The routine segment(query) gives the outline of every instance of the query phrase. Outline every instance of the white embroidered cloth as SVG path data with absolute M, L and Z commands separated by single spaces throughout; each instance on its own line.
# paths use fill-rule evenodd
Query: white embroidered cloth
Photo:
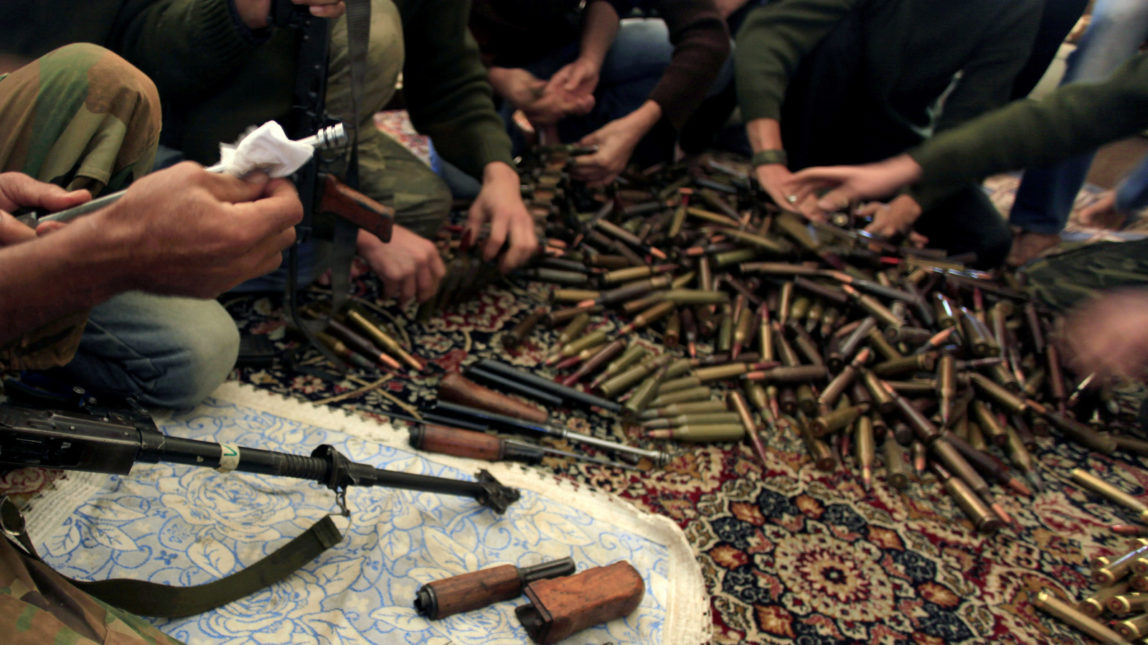
M 518 488 L 523 496 L 502 517 L 468 498 L 378 488 L 349 490 L 347 497 L 352 519 L 339 522 L 345 539 L 283 582 L 211 612 L 191 618 L 154 621 L 163 631 L 188 643 L 405 643 L 494 645 L 531 642 L 512 611 L 527 602 L 523 597 L 433 622 L 418 616 L 412 606 L 417 588 L 431 581 L 507 562 L 523 566 L 569 555 L 580 570 L 626 559 L 645 580 L 646 592 L 639 609 L 629 616 L 577 634 L 564 643 L 706 643 L 710 633 L 709 604 L 698 565 L 680 529 L 671 520 L 641 512 L 619 499 L 519 465 L 497 464 L 415 453 L 407 445 L 405 431 L 228 382 L 198 409 L 158 421 L 161 430 L 169 435 L 307 454 L 318 444 L 331 444 L 353 460 L 393 470 L 465 479 L 484 466 L 503 483 Z M 138 464 L 127 477 L 72 473 L 54 490 L 34 502 L 28 516 L 29 530 L 45 560 L 64 574 L 81 579 L 131 577 L 169 584 L 201 584 L 235 571 L 279 547 L 335 508 L 333 493 L 312 482 L 168 464 Z

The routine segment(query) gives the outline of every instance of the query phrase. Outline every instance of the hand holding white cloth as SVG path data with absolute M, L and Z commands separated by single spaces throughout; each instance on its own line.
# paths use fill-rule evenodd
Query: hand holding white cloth
M 280 124 L 274 121 L 269 121 L 242 138 L 238 144 L 220 144 L 221 161 L 207 170 L 241 177 L 253 171 L 260 170 L 274 178 L 285 177 L 293 173 L 305 164 L 313 155 L 314 145 L 289 139 Z

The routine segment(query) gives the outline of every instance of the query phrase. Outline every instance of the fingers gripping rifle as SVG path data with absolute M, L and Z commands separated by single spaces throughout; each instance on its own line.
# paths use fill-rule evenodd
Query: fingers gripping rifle
M 500 514 L 519 498 L 519 491 L 500 484 L 488 471 L 480 470 L 474 482 L 390 471 L 351 461 L 329 445 L 320 445 L 308 456 L 167 436 L 160 432 L 147 414 L 104 410 L 98 414 L 0 405 L 0 464 L 19 467 L 32 466 L 127 475 L 135 462 L 155 463 L 165 462 L 311 480 L 323 484 L 335 492 L 341 512 L 349 517 L 345 496 L 349 486 L 379 486 L 471 497 Z

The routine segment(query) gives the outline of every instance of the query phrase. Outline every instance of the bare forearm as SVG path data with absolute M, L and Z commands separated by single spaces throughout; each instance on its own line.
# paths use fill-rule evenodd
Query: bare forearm
M 600 68 L 610 47 L 613 42 L 619 27 L 619 17 L 613 7 L 607 2 L 592 2 L 586 9 L 584 16 L 580 44 L 580 57 L 586 58 L 595 62 L 596 66 Z
M 5 343 L 25 333 L 68 315 L 91 307 L 129 288 L 130 281 L 123 269 L 124 263 L 117 258 L 117 245 L 98 243 L 94 220 L 90 222 L 81 220 L 42 238 L 0 249 L 0 343 Z
M 747 135 L 753 151 L 758 152 L 764 150 L 779 150 L 784 148 L 781 134 L 779 121 L 768 118 L 759 118 L 750 121 L 746 126 Z

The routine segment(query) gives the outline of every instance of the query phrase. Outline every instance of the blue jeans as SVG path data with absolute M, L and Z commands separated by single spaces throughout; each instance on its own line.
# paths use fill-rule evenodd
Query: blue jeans
M 634 112 L 646 101 L 672 60 L 673 48 L 665 22 L 659 19 L 623 19 L 616 37 L 604 60 L 595 94 L 595 104 L 591 112 L 585 115 L 567 117 L 557 125 L 562 142 L 574 142 L 615 120 Z M 548 79 L 562 67 L 576 59 L 579 53 L 579 43 L 570 43 L 523 67 L 539 79 Z M 672 135 L 669 140 L 653 141 L 644 140 L 634 152 L 637 162 L 653 162 L 660 152 L 673 152 Z M 708 97 L 716 94 L 732 80 L 733 72 L 731 56 L 710 84 Z M 511 118 L 514 108 L 504 103 L 502 113 L 515 145 L 515 154 L 522 154 L 524 147 L 521 137 L 517 137 Z
M 1097 0 L 1089 27 L 1069 59 L 1062 83 L 1101 81 L 1137 51 L 1148 34 L 1148 3 L 1143 0 Z M 1077 195 L 1083 184 L 1095 153 L 1089 152 L 1072 157 L 1055 165 L 1026 170 L 1010 215 L 1010 222 L 1025 231 L 1048 234 L 1058 234 L 1067 222 Z
M 1148 158 L 1146 158 L 1121 182 L 1116 191 L 1116 207 L 1119 212 L 1130 213 L 1148 207 Z
M 224 381 L 234 366 L 238 354 L 239 334 L 233 319 L 217 301 L 127 292 L 91 309 L 80 345 L 72 361 L 49 372 L 54 377 L 98 391 L 108 391 L 123 395 L 134 395 L 145 405 L 172 408 L 189 408 L 200 402 Z

